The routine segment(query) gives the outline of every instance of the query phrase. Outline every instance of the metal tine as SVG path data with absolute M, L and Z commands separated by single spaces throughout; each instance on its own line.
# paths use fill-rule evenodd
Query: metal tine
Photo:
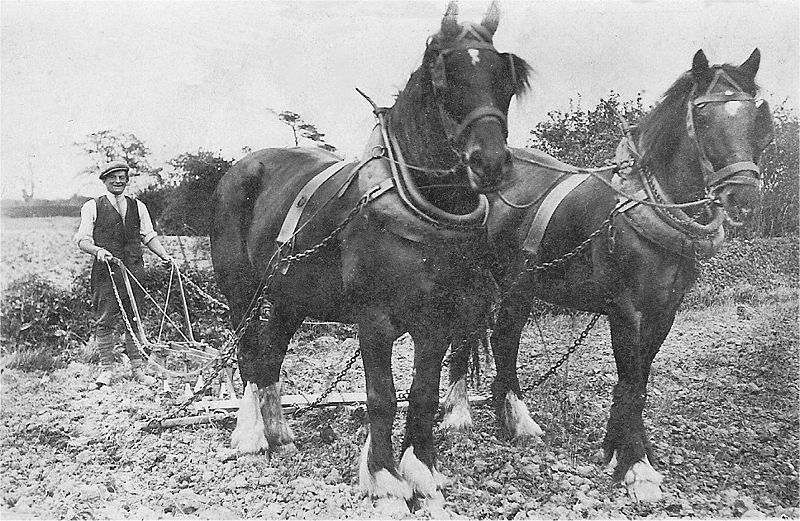
M 184 401 L 185 400 L 190 400 L 193 398 L 194 394 L 191 387 L 189 383 L 187 382 L 184 387 L 183 394 Z
M 198 393 L 199 392 L 204 388 L 205 384 L 202 375 L 198 375 L 198 378 L 194 387 L 194 393 Z

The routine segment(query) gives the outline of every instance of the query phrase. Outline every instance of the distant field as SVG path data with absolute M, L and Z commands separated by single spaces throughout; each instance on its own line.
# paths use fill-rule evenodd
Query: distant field
M 5 288 L 10 283 L 29 274 L 36 273 L 61 286 L 69 286 L 73 278 L 91 265 L 91 257 L 79 251 L 73 237 L 79 225 L 79 218 L 70 217 L 16 218 L 3 217 L 0 221 L 0 287 Z M 207 237 L 163 237 L 163 244 L 179 263 L 188 262 L 198 268 L 210 268 L 210 259 Z M 155 263 L 159 260 L 151 253 L 145 253 L 145 263 Z

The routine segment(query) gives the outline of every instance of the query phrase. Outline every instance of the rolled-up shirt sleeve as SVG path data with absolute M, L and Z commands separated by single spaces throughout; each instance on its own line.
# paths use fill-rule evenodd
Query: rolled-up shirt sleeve
M 81 219 L 79 227 L 74 237 L 76 243 L 80 243 L 81 240 L 88 239 L 93 242 L 94 224 L 97 216 L 96 203 L 94 199 L 89 199 L 81 208 Z
M 142 243 L 145 245 L 158 235 L 154 229 L 150 215 L 145 204 L 138 200 L 136 200 L 140 221 L 140 234 Z

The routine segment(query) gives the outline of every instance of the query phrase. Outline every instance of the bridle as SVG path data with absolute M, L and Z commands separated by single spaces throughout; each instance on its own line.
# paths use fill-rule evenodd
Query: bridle
M 445 57 L 452 52 L 471 49 L 488 50 L 500 54 L 493 45 L 491 33 L 481 25 L 469 23 L 463 23 L 461 33 L 442 47 L 436 48 L 437 43 L 430 41 L 428 45 L 432 47 L 437 51 L 437 55 L 429 66 L 435 101 L 446 136 L 454 152 L 461 156 L 458 151 L 465 132 L 477 121 L 488 118 L 496 119 L 502 129 L 505 138 L 508 133 L 507 117 L 505 113 L 495 107 L 489 106 L 478 107 L 466 115 L 460 122 L 455 120 L 446 110 L 442 99 L 442 93 L 447 87 L 447 79 L 445 63 Z M 513 84 L 516 84 L 516 72 L 513 61 L 513 57 L 509 56 Z
M 701 142 L 696 133 L 694 118 L 694 109 L 710 103 L 745 102 L 758 104 L 757 100 L 738 85 L 724 69 L 720 68 L 716 72 L 704 94 L 694 97 L 698 87 L 695 82 L 687 104 L 686 123 L 687 133 L 697 152 L 702 171 L 707 194 L 712 196 L 727 185 L 732 184 L 748 185 L 760 188 L 761 183 L 759 167 L 753 161 L 743 161 L 732 163 L 717 170 L 709 159 Z M 736 90 L 726 90 L 720 93 L 713 93 L 714 88 L 722 78 Z M 753 171 L 755 176 L 738 175 L 742 171 Z

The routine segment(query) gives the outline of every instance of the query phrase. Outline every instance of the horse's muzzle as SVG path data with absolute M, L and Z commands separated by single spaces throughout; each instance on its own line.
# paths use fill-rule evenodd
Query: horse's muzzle
M 722 206 L 727 216 L 727 221 L 730 226 L 737 227 L 742 225 L 751 218 L 760 201 L 761 196 L 760 183 L 754 172 L 738 172 L 719 186 L 713 192 L 716 203 Z
M 466 159 L 468 178 L 471 188 L 478 193 L 488 193 L 497 191 L 505 179 L 507 179 L 511 171 L 512 165 L 512 156 L 508 147 L 504 146 L 496 152 L 488 152 L 482 148 L 477 148 L 469 152 Z

